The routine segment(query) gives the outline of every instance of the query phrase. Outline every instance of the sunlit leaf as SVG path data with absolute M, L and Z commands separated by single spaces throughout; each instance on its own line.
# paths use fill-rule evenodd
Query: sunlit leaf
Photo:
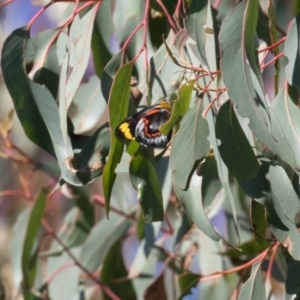
M 123 151 L 123 143 L 116 138 L 114 134 L 116 128 L 127 116 L 129 97 L 130 85 L 131 73 L 133 65 L 131 62 L 121 67 L 121 68 L 117 73 L 114 79 L 112 89 L 110 95 L 109 107 L 110 117 L 110 125 L 112 133 L 111 138 L 111 146 L 108 159 L 105 166 L 103 173 L 103 185 L 105 198 L 106 212 L 108 216 L 109 210 L 109 206 L 111 193 L 112 189 L 116 176 L 115 170 L 119 162 L 120 162 Z
M 209 151 L 209 143 L 207 139 L 209 133 L 206 119 L 203 118 L 201 112 L 201 100 L 196 105 L 193 110 L 189 110 L 185 115 L 181 123 L 180 128 L 173 140 L 171 151 L 171 166 L 176 186 L 181 189 L 186 189 L 188 186 L 188 180 L 196 165 L 199 161 L 208 155 Z
M 294 19 L 291 27 L 288 33 L 285 45 L 284 53 L 288 59 L 288 64 L 286 67 L 286 73 L 287 79 L 291 85 L 296 86 L 299 93 L 300 89 L 299 76 L 300 61 L 299 48 L 300 44 L 299 37 L 300 15 L 298 14 L 295 19 Z
M 300 233 L 295 223 L 297 213 L 300 213 L 300 202 L 287 175 L 283 169 L 275 163 L 263 159 L 263 168 L 266 177 L 269 181 L 270 185 L 270 191 L 266 198 L 264 205 L 266 206 L 268 213 L 268 217 L 267 219 L 271 229 L 276 238 L 287 248 L 292 257 L 296 260 L 300 259 L 299 251 L 297 250 L 300 245 Z
M 208 218 L 204 209 L 200 193 L 201 189 L 201 178 L 194 174 L 191 178 L 190 184 L 188 190 L 183 190 L 175 184 L 174 188 L 177 195 L 183 205 L 188 217 L 195 223 L 197 227 L 211 238 L 218 241 L 220 237 L 213 227 Z
M 191 0 L 189 7 L 189 16 L 187 22 L 187 30 L 189 34 L 193 39 L 196 43 L 194 52 L 197 53 L 200 61 L 202 65 L 208 66 L 205 48 L 206 40 L 206 27 L 207 11 L 208 1 L 203 1 Z
M 72 100 L 78 88 L 83 76 L 87 66 L 90 55 L 91 42 L 92 32 L 94 24 L 94 20 L 97 9 L 97 6 L 95 5 L 80 18 L 79 15 L 75 17 L 70 28 L 69 49 L 70 54 L 69 65 L 72 69 L 71 73 L 68 78 L 67 82 L 65 82 L 66 86 L 66 109 L 70 106 Z
M 258 3 L 242 2 L 232 11 L 227 19 L 223 23 L 220 34 L 220 44 L 222 53 L 221 66 L 224 78 L 224 82 L 226 86 L 230 98 L 233 102 L 242 117 L 247 117 L 250 121 L 249 126 L 260 140 L 266 143 L 272 143 L 270 118 L 266 101 L 261 86 L 256 83 L 261 82 L 260 75 L 257 70 L 257 61 L 255 51 L 255 35 L 253 31 L 253 26 L 252 21 L 245 23 L 248 17 L 255 17 L 254 6 Z M 253 74 L 247 60 L 256 74 L 256 79 L 253 79 Z M 245 41 L 246 35 L 251 41 Z
M 160 131 L 161 133 L 168 134 L 168 133 L 176 123 L 178 125 L 182 118 L 188 110 L 192 93 L 194 82 L 195 81 L 191 80 L 188 85 L 185 85 L 180 88 L 178 100 L 177 100 L 172 108 L 172 112 L 171 117 L 166 123 L 161 126 Z

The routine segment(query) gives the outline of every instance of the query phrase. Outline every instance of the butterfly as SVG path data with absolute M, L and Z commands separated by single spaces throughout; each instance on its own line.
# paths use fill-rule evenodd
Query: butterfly
M 151 106 L 140 111 L 136 114 L 124 120 L 123 122 L 119 124 L 115 131 L 116 136 L 122 139 L 135 140 L 143 146 L 146 147 L 161 148 L 165 148 L 169 142 L 172 134 L 171 130 L 167 135 L 162 134 L 159 130 L 161 125 L 162 125 L 168 121 L 171 115 L 171 106 L 165 99 L 161 99 L 159 103 Z

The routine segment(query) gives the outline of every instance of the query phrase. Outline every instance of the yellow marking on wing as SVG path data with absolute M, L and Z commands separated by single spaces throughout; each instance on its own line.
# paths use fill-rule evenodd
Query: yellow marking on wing
M 135 138 L 131 133 L 129 127 L 129 123 L 125 123 L 127 122 L 124 123 L 119 126 L 120 131 L 123 133 L 123 134 L 125 138 L 131 140 L 135 140 Z
M 167 111 L 171 112 L 172 107 L 171 106 L 166 100 L 162 99 L 161 98 L 159 105 L 158 103 L 158 107 L 162 109 L 166 109 Z

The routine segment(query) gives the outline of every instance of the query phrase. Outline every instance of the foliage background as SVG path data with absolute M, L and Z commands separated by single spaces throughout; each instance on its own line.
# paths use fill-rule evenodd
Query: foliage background
M 51 3 L 43 13 L 41 1 L 35 8 L 31 2 L 2 1 L 1 8 L 1 63 L 2 69 L 0 85 L 1 117 L 0 132 L 1 212 L 1 299 L 194 299 L 294 299 L 299 291 L 299 195 L 299 52 L 299 1 L 188 1 L 104 1 L 97 2 Z M 135 142 L 125 145 L 110 134 L 123 119 L 135 112 L 138 106 L 151 104 L 161 97 L 176 98 L 170 122 L 161 130 L 166 132 L 173 126 L 180 127 L 166 153 L 161 153 L 140 147 Z

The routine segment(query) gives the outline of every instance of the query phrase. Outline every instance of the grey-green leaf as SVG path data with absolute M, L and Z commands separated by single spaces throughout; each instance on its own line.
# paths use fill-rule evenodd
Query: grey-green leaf
M 227 101 L 220 109 L 217 116 L 216 125 L 216 137 L 221 140 L 221 144 L 219 147 L 220 153 L 224 162 L 232 173 L 238 180 L 240 182 L 245 182 L 251 178 L 256 176 L 259 170 L 259 165 L 248 140 L 236 116 L 232 105 L 230 101 Z

